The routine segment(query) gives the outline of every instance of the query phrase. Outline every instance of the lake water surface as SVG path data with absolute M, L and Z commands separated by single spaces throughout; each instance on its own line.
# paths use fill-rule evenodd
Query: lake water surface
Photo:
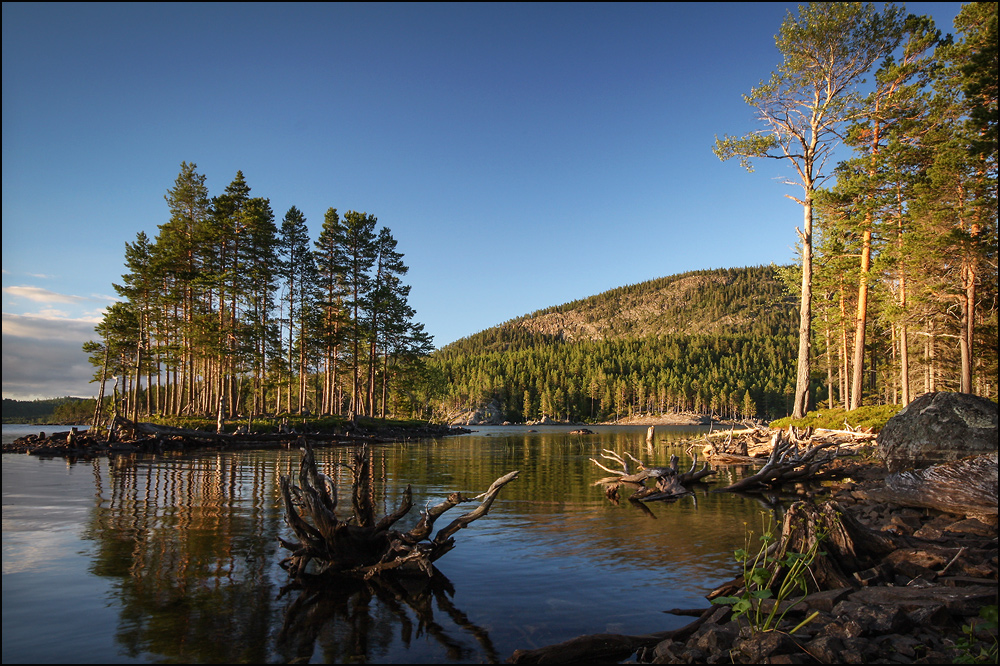
M 278 478 L 298 468 L 299 451 L 208 452 L 164 457 L 124 457 L 75 462 L 9 454 L 2 456 L 3 506 L 3 661 L 45 663 L 191 662 L 196 663 L 281 662 L 476 663 L 505 661 L 513 651 L 553 644 L 583 634 L 607 632 L 638 634 L 669 630 L 691 621 L 662 611 L 706 607 L 705 593 L 738 573 L 731 552 L 744 544 L 745 523 L 760 524 L 759 504 L 728 493 L 698 492 L 673 503 L 651 503 L 644 509 L 624 500 L 614 505 L 592 481 L 607 475 L 588 461 L 606 449 L 630 453 L 652 465 L 666 465 L 672 452 L 684 457 L 685 446 L 676 442 L 697 435 L 696 428 L 657 427 L 657 443 L 647 446 L 644 427 L 592 427 L 596 435 L 571 435 L 567 427 L 541 426 L 536 434 L 517 426 L 478 428 L 474 434 L 372 447 L 372 465 L 381 514 L 396 507 L 405 484 L 412 484 L 415 507 L 401 525 L 406 528 L 418 521 L 417 509 L 440 501 L 455 490 L 477 495 L 507 471 L 520 470 L 520 478 L 504 488 L 489 514 L 457 533 L 457 547 L 435 563 L 451 584 L 447 589 L 401 591 L 361 585 L 328 593 L 306 605 L 298 592 L 278 596 L 288 577 L 277 564 L 285 554 L 275 537 L 292 538 L 283 522 Z M 317 449 L 319 463 L 348 488 L 351 474 L 335 463 L 349 460 L 352 448 Z M 43 428 L 2 426 L 5 441 Z M 455 507 L 437 523 L 442 527 L 469 508 Z

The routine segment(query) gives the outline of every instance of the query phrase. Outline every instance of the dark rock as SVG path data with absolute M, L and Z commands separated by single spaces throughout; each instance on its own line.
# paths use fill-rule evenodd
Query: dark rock
M 881 584 L 892 579 L 893 568 L 884 561 L 876 566 L 863 571 L 855 572 L 852 576 L 863 586 L 869 586 Z
M 988 525 L 976 518 L 969 518 L 967 519 L 958 521 L 945 528 L 945 532 L 951 533 L 970 534 L 978 536 L 997 536 L 997 526 Z
M 747 663 L 764 663 L 770 656 L 780 653 L 793 651 L 796 644 L 785 634 L 772 631 L 755 633 L 747 638 L 738 639 L 735 643 L 735 647 Z
M 917 657 L 917 647 L 922 643 L 912 636 L 897 634 L 892 634 L 878 639 L 877 643 L 882 651 L 902 655 L 912 660 Z
M 912 535 L 914 532 L 922 527 L 922 522 L 919 516 L 897 514 L 889 517 L 889 524 L 896 527 L 899 533 L 908 535 Z
M 818 634 L 818 636 L 831 636 L 843 639 L 860 637 L 863 633 L 863 628 L 856 622 L 849 618 L 838 618 L 825 626 Z
M 933 464 L 955 460 L 975 454 L 996 452 L 998 448 L 998 428 L 997 405 L 988 399 L 973 395 L 956 393 L 929 393 L 918 397 L 888 421 L 878 435 L 878 454 L 885 462 L 890 472 L 926 467 Z
M 953 663 L 956 654 L 950 654 L 941 650 L 930 650 L 914 662 L 920 664 L 944 664 Z
M 728 629 L 715 625 L 711 625 L 699 636 L 695 639 L 693 647 L 701 650 L 707 653 L 724 652 L 728 652 L 731 647 L 738 636 L 738 632 L 734 632 Z
M 908 619 L 902 609 L 894 605 L 863 604 L 850 600 L 841 602 L 832 613 L 837 616 L 846 616 L 860 627 L 863 635 L 881 635 L 898 632 L 908 626 Z
M 840 663 L 840 655 L 843 650 L 844 645 L 842 640 L 835 636 L 826 635 L 815 638 L 805 645 L 805 649 L 807 653 L 815 657 L 820 663 L 829 664 Z
M 768 663 L 771 664 L 810 664 L 814 661 L 805 655 L 799 654 L 776 654 L 769 658 Z
M 892 566 L 895 571 L 911 578 L 921 577 L 927 580 L 932 580 L 936 575 L 936 569 L 945 565 L 947 560 L 940 554 L 931 552 L 921 549 L 899 549 L 885 557 L 884 562 Z
M 950 619 L 950 614 L 943 604 L 933 603 L 907 611 L 906 614 L 911 624 L 917 626 L 926 625 L 941 626 Z
M 653 655 L 651 663 L 676 663 L 679 659 L 679 654 L 684 648 L 684 643 L 672 640 L 666 640 L 657 644 L 653 649 Z
M 849 588 L 836 589 L 821 591 L 806 596 L 803 602 L 807 607 L 813 610 L 818 610 L 827 613 L 831 612 L 836 604 L 848 597 L 853 590 Z
M 705 652 L 694 648 L 684 648 L 679 655 L 680 660 L 684 663 L 696 664 L 697 663 L 707 663 L 707 656 Z
M 861 638 L 848 638 L 843 640 L 843 646 L 840 656 L 840 662 L 850 664 L 862 664 L 869 663 L 872 657 L 876 655 L 878 651 L 877 646 L 873 644 L 868 640 Z

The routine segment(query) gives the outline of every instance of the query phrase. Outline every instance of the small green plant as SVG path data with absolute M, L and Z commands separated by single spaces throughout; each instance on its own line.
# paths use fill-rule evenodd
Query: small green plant
M 739 596 L 723 596 L 712 600 L 713 604 L 732 606 L 735 619 L 745 618 L 754 632 L 763 632 L 775 629 L 789 610 L 800 602 L 807 593 L 806 573 L 820 551 L 818 546 L 826 534 L 818 533 L 816 538 L 805 553 L 785 552 L 783 557 L 773 557 L 770 552 L 777 539 L 774 533 L 774 524 L 769 514 L 762 514 L 761 534 L 757 539 L 760 543 L 754 554 L 754 532 L 750 529 L 746 536 L 745 548 L 736 550 L 734 554 L 736 561 L 742 563 L 744 586 Z M 803 596 L 780 611 L 781 604 L 789 598 L 797 589 Z M 784 569 L 784 575 L 775 594 L 773 590 L 772 579 Z M 819 614 L 813 613 L 791 631 L 792 634 Z M 774 602 L 767 611 L 764 607 L 763 600 L 773 598 Z
M 954 662 L 971 664 L 982 663 L 997 663 L 998 655 L 998 644 L 996 631 L 998 626 L 998 607 L 994 604 L 980 609 L 979 616 L 981 620 L 978 624 L 978 629 L 983 629 L 992 634 L 992 647 L 976 640 L 976 628 L 972 623 L 963 625 L 962 629 L 964 637 L 956 642 L 956 647 L 963 652 Z

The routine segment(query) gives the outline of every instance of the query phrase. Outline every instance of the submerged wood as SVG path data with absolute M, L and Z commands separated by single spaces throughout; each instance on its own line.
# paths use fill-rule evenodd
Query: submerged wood
M 455 533 L 488 513 L 500 490 L 519 475 L 517 470 L 496 479 L 487 491 L 475 497 L 467 498 L 456 492 L 440 503 L 421 512 L 421 520 L 409 531 L 401 532 L 392 528 L 413 507 L 411 487 L 407 486 L 396 510 L 377 520 L 375 516 L 368 449 L 364 445 L 356 451 L 351 468 L 353 475 L 351 498 L 352 514 L 347 520 L 337 517 L 338 490 L 334 480 L 318 471 L 312 447 L 304 437 L 299 442 L 304 450 L 298 477 L 298 485 L 294 485 L 289 475 L 282 476 L 280 483 L 285 509 L 285 521 L 299 540 L 295 543 L 279 538 L 280 544 L 292 554 L 280 563 L 295 579 L 305 579 L 313 575 L 334 574 L 360 577 L 367 580 L 376 575 L 393 570 L 410 573 L 421 572 L 430 578 L 434 573 L 433 562 L 455 547 Z M 430 539 L 436 519 L 458 504 L 480 501 L 479 506 L 454 520 Z
M 529 650 L 516 650 L 506 662 L 514 664 L 545 664 L 614 663 L 627 659 L 640 648 L 651 647 L 664 640 L 684 640 L 696 631 L 713 613 L 716 609 L 710 608 L 702 612 L 698 618 L 684 627 L 673 630 L 644 635 L 606 634 L 585 635 L 557 644 Z

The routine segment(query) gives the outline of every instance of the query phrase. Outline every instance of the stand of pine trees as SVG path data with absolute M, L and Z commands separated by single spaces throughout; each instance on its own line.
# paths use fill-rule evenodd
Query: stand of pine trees
M 929 17 L 910 15 L 893 3 L 807 3 L 788 13 L 775 40 L 784 62 L 743 99 L 754 109 L 758 128 L 742 136 L 717 138 L 715 152 L 723 161 L 735 157 L 751 171 L 753 158 L 782 159 L 790 168 L 790 182 L 802 189 L 789 197 L 803 205 L 803 225 L 799 233 L 800 268 L 795 289 L 801 300 L 795 416 L 816 403 L 812 388 L 817 372 L 825 377 L 825 402 L 854 409 L 868 402 L 908 402 L 920 391 L 948 390 L 997 397 L 997 2 L 964 4 L 954 22 L 956 34 L 943 36 Z M 825 169 L 837 145 L 845 145 L 854 152 L 831 173 Z
M 278 413 L 364 415 L 411 414 L 419 408 L 408 397 L 424 378 L 423 360 L 433 345 L 407 302 L 409 290 L 401 281 L 408 270 L 388 228 L 376 230 L 377 218 L 366 213 L 327 211 L 319 238 L 311 248 L 305 216 L 293 205 L 278 227 L 268 199 L 252 196 L 241 171 L 223 193 L 211 198 L 195 164 L 182 163 L 180 173 L 165 198 L 172 215 L 151 242 L 143 231 L 126 247 L 124 283 L 113 285 L 123 300 L 109 307 L 96 329 L 101 339 L 84 344 L 100 383 L 98 405 L 112 397 L 120 414 L 137 421 L 142 415 L 247 416 Z
M 855 154 L 838 165 L 835 185 L 820 193 L 813 295 L 818 296 L 814 326 L 819 371 L 826 387 L 821 400 L 828 405 L 853 409 L 863 404 L 908 403 L 920 392 L 955 391 L 997 398 L 997 2 L 966 3 L 955 20 L 956 38 L 944 37 L 928 17 L 909 16 L 898 24 L 896 48 L 874 70 L 873 84 L 846 128 L 846 142 Z

